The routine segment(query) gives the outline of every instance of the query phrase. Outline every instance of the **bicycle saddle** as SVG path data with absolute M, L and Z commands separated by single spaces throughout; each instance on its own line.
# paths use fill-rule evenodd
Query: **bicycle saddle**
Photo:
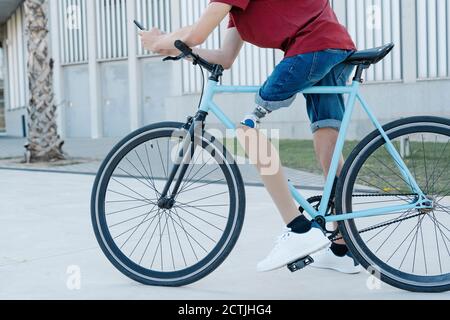
M 345 62 L 349 64 L 356 65 L 363 65 L 361 64 L 368 65 L 375 64 L 382 60 L 391 52 L 395 45 L 394 43 L 390 43 L 383 46 L 375 48 L 364 50 L 358 51 L 352 54 Z

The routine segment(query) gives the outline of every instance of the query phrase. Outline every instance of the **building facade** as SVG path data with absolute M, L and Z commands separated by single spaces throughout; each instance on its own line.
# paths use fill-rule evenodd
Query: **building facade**
M 49 0 L 51 49 L 55 64 L 55 89 L 60 131 L 63 137 L 82 138 L 120 137 L 144 125 L 165 120 L 184 120 L 186 115 L 194 113 L 201 89 L 201 74 L 189 63 L 161 63 L 161 57 L 152 55 L 141 48 L 133 20 L 142 21 L 147 27 L 154 26 L 169 31 L 193 22 L 207 5 L 209 0 Z M 346 25 L 360 49 L 375 47 L 392 41 L 397 45 L 393 53 L 366 73 L 363 93 L 383 123 L 402 117 L 422 114 L 450 116 L 450 0 L 331 0 L 332 4 L 342 24 Z M 26 69 L 26 36 L 24 32 L 23 9 L 19 6 L 3 26 L 2 40 L 4 52 L 5 102 L 6 133 L 18 137 L 23 134 L 23 117 L 28 99 Z M 227 71 L 222 80 L 224 84 L 239 85 L 261 85 L 282 57 L 282 53 L 275 50 L 259 49 L 247 44 L 231 71 Z M 307 138 L 311 136 L 303 99 L 299 98 L 291 108 L 274 113 L 265 123 L 265 127 L 281 129 L 281 136 L 285 138 Z M 224 94 L 217 97 L 218 102 L 236 122 L 253 107 L 253 94 L 236 95 Z M 349 138 L 357 139 L 372 129 L 366 116 L 359 110 L 355 114 Z M 204 45 L 208 48 L 219 48 L 226 26 L 225 22 Z

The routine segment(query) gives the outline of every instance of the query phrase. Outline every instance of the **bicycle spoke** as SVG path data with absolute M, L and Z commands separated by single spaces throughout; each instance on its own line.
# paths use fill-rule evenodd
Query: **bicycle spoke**
M 218 167 L 216 168 L 204 175 L 200 178 L 195 181 L 192 182 L 188 184 L 185 188 L 189 188 L 190 187 L 196 183 L 202 181 L 202 179 L 213 173 L 219 169 Z M 182 189 L 181 191 L 183 191 Z
M 424 167 L 425 169 L 426 185 L 427 194 L 429 194 L 429 187 L 428 183 L 429 183 L 428 177 L 427 166 L 426 158 L 425 145 L 424 138 L 423 134 L 421 135 L 422 139 L 422 147 L 423 151 Z
M 112 180 L 118 183 L 129 190 L 141 197 L 145 199 L 146 199 L 146 197 L 136 191 L 132 189 L 126 185 L 122 183 L 116 179 L 112 177 L 111 180 Z
M 158 215 L 158 213 L 157 213 L 149 218 L 145 217 L 138 225 L 131 227 L 133 228 L 128 229 L 125 231 L 114 237 L 113 239 L 117 239 L 124 235 L 133 230 L 135 230 L 143 224 L 149 221 Z M 129 238 L 127 240 L 132 237 L 133 234 L 134 236 L 134 231 Z
M 207 165 L 207 162 L 205 162 L 195 173 L 191 178 L 187 177 L 184 183 L 182 188 L 180 188 L 180 191 L 182 191 L 186 188 L 187 184 L 189 184 L 196 175 Z M 190 167 L 192 168 L 195 166 L 193 165 Z
M 431 167 L 432 169 L 432 171 L 430 175 L 430 182 L 434 183 L 433 182 L 433 180 L 437 165 L 439 164 L 440 159 L 433 161 L 433 163 Z M 435 136 L 434 146 L 432 155 L 435 155 L 437 151 L 437 136 Z M 430 194 L 433 194 L 434 189 L 433 188 L 433 184 L 432 184 L 429 189 L 431 190 Z
M 177 217 L 186 223 L 194 229 L 213 242 L 215 243 L 218 241 L 216 241 L 208 235 L 199 229 L 191 223 L 179 215 L 177 210 L 175 208 L 175 210 Z
M 203 184 L 199 186 L 184 190 L 181 191 L 177 194 L 180 194 L 195 190 L 199 190 L 197 189 L 203 188 L 212 184 L 216 184 L 222 181 L 224 181 L 224 178 L 221 178 L 221 179 L 214 181 Z
M 229 205 L 212 205 L 196 206 L 192 206 L 182 203 L 181 204 L 183 205 L 177 205 L 174 207 L 187 207 L 199 210 L 203 212 L 211 214 L 215 216 L 221 217 L 222 218 L 227 219 L 227 217 L 210 211 L 203 209 L 200 208 L 207 207 L 226 207 Z M 178 203 L 180 203 L 179 201 Z
M 124 194 L 111 189 L 106 190 L 108 191 L 122 196 L 135 200 L 136 201 L 146 202 L 151 204 L 155 204 L 152 202 L 151 203 L 151 199 L 143 198 L 136 198 L 129 195 Z
M 440 226 L 441 227 L 442 227 L 448 232 L 450 232 L 450 230 L 446 227 L 440 222 L 438 220 L 431 216 L 429 216 L 432 221 L 433 219 L 433 222 Z M 444 235 L 447 239 L 450 243 L 450 238 L 448 238 L 448 237 Z
M 188 240 L 190 244 L 195 256 L 198 262 L 198 260 L 199 260 L 197 255 L 194 250 L 192 244 L 189 239 L 190 238 L 199 246 L 206 252 L 207 252 L 207 250 L 188 232 L 187 232 L 186 228 L 185 228 L 181 218 L 177 212 L 177 211 L 174 207 L 174 211 L 172 211 L 177 217 L 180 222 L 179 225 L 178 223 L 175 219 L 174 221 L 182 228 L 185 233 L 186 237 Z
M 392 200 L 379 201 L 365 202 L 355 203 L 352 205 L 363 205 L 372 204 L 385 203 L 394 202 L 405 201 L 405 199 L 395 199 L 397 200 L 392 199 Z
M 394 171 L 391 167 L 388 166 L 382 161 L 377 157 L 374 154 L 374 158 L 381 164 L 393 173 L 398 177 L 407 185 L 409 184 L 409 183 L 405 181 L 403 177 L 398 173 Z
M 392 254 L 387 261 L 388 263 L 392 258 L 398 251 L 403 245 L 409 237 L 414 231 L 417 228 L 422 225 L 421 224 L 423 219 L 423 217 L 419 217 L 418 220 L 419 220 L 418 222 L 412 229 L 405 238 L 400 244 L 397 248 Z
M 447 163 L 446 167 L 443 169 L 436 179 L 433 179 L 433 181 L 432 190 L 435 191 L 435 186 L 438 181 L 447 170 L 449 168 L 450 164 L 450 163 Z M 450 142 L 450 139 L 449 139 L 444 147 L 444 148 L 439 158 L 439 160 L 437 164 L 435 166 L 434 171 L 438 166 L 439 162 L 440 164 L 441 157 L 443 160 L 445 152 Z M 438 194 L 434 193 L 432 194 L 436 194 L 436 195 Z
M 410 249 L 415 242 L 416 242 L 419 230 L 417 227 L 414 235 L 409 245 L 403 258 L 399 267 L 399 269 L 401 269 L 405 260 L 406 260 L 408 254 Z M 420 218 L 421 217 L 418 217 L 418 221 Z
M 168 172 L 166 172 L 164 162 L 162 156 L 161 150 L 160 148 L 159 141 L 156 141 L 157 146 L 159 154 L 159 155 L 161 162 L 162 168 L 164 172 L 166 178 L 168 178 Z
M 360 177 L 358 177 L 358 181 L 359 180 L 379 190 L 380 190 L 380 188 L 372 183 L 365 180 Z M 409 199 L 407 199 L 401 198 L 400 196 L 396 195 L 393 196 L 397 198 L 400 200 L 405 201 Z M 385 192 L 381 194 L 389 195 L 389 193 L 385 193 Z M 401 190 L 395 189 L 399 191 Z
M 154 185 L 153 187 L 151 184 L 149 185 L 143 182 L 142 179 L 146 180 L 145 177 L 138 178 L 138 177 L 130 173 L 124 169 L 119 166 L 116 168 L 123 172 L 129 177 L 134 179 L 141 183 L 147 187 L 154 189 Z
M 161 232 L 161 221 L 158 222 L 159 230 L 159 241 L 154 254 L 150 268 L 153 268 L 154 262 L 159 249 L 160 253 L 161 261 L 161 271 L 164 271 L 163 254 L 162 240 L 162 236 L 167 226 L 167 219 L 165 225 L 162 230 Z
M 137 167 L 127 158 L 124 159 L 129 162 L 133 167 L 141 176 L 142 177 L 145 179 L 145 177 Z M 151 189 L 152 189 L 156 191 L 156 187 L 157 186 L 153 185 L 153 189 L 150 185 Z M 157 195 L 156 195 L 157 197 L 159 196 Z
M 143 202 L 143 200 L 117 200 L 113 201 L 105 201 L 105 204 L 112 203 L 122 203 L 137 202 Z
M 399 228 L 403 221 L 401 221 L 394 229 L 385 240 L 378 248 L 376 251 L 378 253 L 379 251 L 387 242 L 396 230 Z
M 169 244 L 172 260 L 173 267 L 174 271 L 176 269 L 175 265 L 175 261 L 173 249 L 172 244 L 170 233 L 170 225 L 169 223 L 167 228 L 168 230 L 168 234 Z M 167 211 L 166 213 L 165 211 L 166 222 L 167 221 L 169 220 Z
M 185 266 L 186 268 L 187 264 L 186 257 L 185 258 L 184 252 L 182 248 L 180 239 L 176 230 L 176 228 L 173 219 L 171 215 L 171 213 L 173 212 L 169 211 L 169 218 L 171 219 L 175 235 L 176 235 L 177 240 L 182 256 Z
M 135 229 L 134 230 L 121 246 L 120 249 L 122 250 L 128 242 L 142 225 L 143 225 L 147 222 L 150 221 L 150 218 L 148 218 L 148 214 L 138 225 L 133 228 L 129 229 L 131 230 Z M 156 214 L 152 216 L 151 221 L 147 228 L 147 229 L 152 225 L 154 220 L 159 214 L 159 210 L 158 209 Z M 129 232 L 128 230 L 126 233 Z
M 159 197 L 160 195 L 160 194 L 157 189 L 153 178 L 148 172 L 142 160 L 137 151 L 136 149 L 135 152 L 135 153 L 138 158 L 139 161 L 142 167 L 147 175 L 149 183 L 151 183 L 155 192 L 156 197 Z
M 149 224 L 146 229 L 133 249 L 130 254 L 130 256 L 131 258 L 139 245 L 142 241 L 144 237 L 147 233 L 151 226 L 153 222 L 152 220 L 152 223 Z M 156 229 L 158 227 L 158 223 L 155 227 L 153 233 L 152 231 L 152 235 L 149 240 L 148 243 L 150 243 L 152 239 Z M 158 214 L 157 212 L 158 220 L 160 220 L 161 214 L 160 210 L 158 208 Z M 145 250 L 140 261 L 138 262 L 141 263 L 142 261 L 142 259 L 145 254 Z
M 424 242 L 423 230 L 420 225 L 420 230 L 421 234 L 423 254 L 424 259 L 425 273 L 428 274 L 428 269 L 426 261 L 425 245 Z
M 222 231 L 224 230 L 211 223 L 199 217 L 186 209 L 182 207 L 177 207 L 180 209 L 189 214 L 206 223 L 210 225 L 220 231 Z
M 382 226 L 388 223 L 393 223 L 397 220 L 400 220 L 411 212 L 411 210 L 409 210 L 407 211 L 396 218 L 383 222 L 369 228 L 378 228 L 378 226 Z M 384 227 L 384 228 L 369 239 L 366 241 L 369 242 L 371 241 L 384 231 L 392 225 L 394 224 L 389 224 Z
M 437 231 L 437 227 L 435 223 L 434 222 L 434 227 L 436 243 L 438 253 L 438 257 L 440 269 L 441 274 L 442 272 L 442 264 L 440 250 L 439 244 Z M 434 219 L 436 219 L 433 211 L 432 215 L 433 214 Z
M 143 213 L 145 214 L 141 214 L 132 218 L 127 219 L 118 223 L 116 223 L 112 225 L 108 226 L 111 228 L 115 227 L 119 225 L 121 225 L 128 222 L 135 220 L 143 216 L 148 216 L 149 213 Z M 150 213 L 152 213 L 151 210 Z
M 115 211 L 110 213 L 105 213 L 106 217 L 107 216 L 115 215 L 116 214 L 125 212 L 131 210 L 140 208 L 151 205 L 153 204 L 145 204 L 143 205 L 137 206 L 130 208 L 124 209 L 119 211 Z
M 186 203 L 185 202 L 185 206 L 187 204 L 191 204 L 197 202 L 203 201 L 204 200 L 211 199 L 211 198 L 226 194 L 228 194 L 228 191 L 224 191 L 224 192 L 219 193 L 205 197 L 191 201 L 190 201 Z
M 153 184 L 155 187 L 155 183 L 152 167 L 150 162 L 150 158 L 149 156 L 147 144 L 145 142 L 144 147 L 146 152 L 147 160 L 149 166 L 150 174 L 151 174 L 150 176 Z M 159 195 L 159 192 L 158 193 Z
M 170 141 L 171 140 L 167 139 L 167 152 L 166 167 L 167 171 L 166 171 L 169 175 L 170 170 L 169 172 L 169 168 L 170 152 Z
M 180 192 L 179 193 L 184 190 L 185 185 L 188 183 L 188 180 L 194 168 L 196 163 L 198 162 L 199 158 L 202 153 L 200 152 L 197 153 L 197 156 L 195 156 L 195 155 L 197 148 L 198 147 L 195 147 L 194 152 L 192 156 L 192 157 L 196 157 L 194 161 L 190 163 L 192 164 L 191 165 L 189 169 L 189 170 L 185 176 L 185 181 L 183 181 L 183 183 L 180 188 Z
M 435 224 L 436 228 L 437 227 L 440 232 L 441 237 L 443 241 L 444 245 L 445 246 L 449 257 L 450 257 L 450 251 L 448 246 L 447 245 L 446 239 L 450 244 L 450 239 L 446 237 L 444 233 L 438 224 Z

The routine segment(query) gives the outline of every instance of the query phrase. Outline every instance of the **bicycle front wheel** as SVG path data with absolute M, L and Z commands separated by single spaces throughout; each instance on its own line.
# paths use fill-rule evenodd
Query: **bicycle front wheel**
M 243 182 L 236 163 L 220 142 L 206 133 L 195 139 L 194 154 L 172 205 L 161 208 L 158 202 L 187 133 L 180 123 L 162 123 L 144 128 L 130 135 L 117 145 L 104 161 L 96 178 L 92 193 L 91 206 L 92 221 L 97 239 L 104 253 L 116 268 L 128 277 L 147 285 L 172 286 L 183 286 L 200 280 L 218 267 L 226 258 L 236 243 L 243 224 L 245 209 L 245 194 Z
M 417 292 L 440 292 L 450 290 L 450 128 L 450 120 L 432 117 L 417 117 L 397 121 L 385 126 L 385 130 L 419 185 L 428 198 L 434 202 L 434 209 L 426 210 L 415 209 L 399 210 L 387 215 L 344 221 L 339 223 L 339 229 L 356 259 L 372 273 L 376 273 L 384 282 L 402 289 Z M 378 131 L 373 133 L 360 143 L 350 156 L 344 168 L 338 185 L 336 203 L 338 212 L 348 213 L 377 208 L 396 207 L 413 203 L 419 198 L 411 190 L 411 184 L 402 174 L 387 150 L 385 141 Z

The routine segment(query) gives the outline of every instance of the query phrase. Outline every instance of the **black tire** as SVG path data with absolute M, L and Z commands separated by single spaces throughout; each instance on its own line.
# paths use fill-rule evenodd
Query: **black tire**
M 412 272 L 404 271 L 402 266 L 409 253 L 410 247 L 398 268 L 390 266 L 392 256 L 384 261 L 381 256 L 370 241 L 363 233 L 366 229 L 358 228 L 356 223 L 364 223 L 358 218 L 359 222 L 352 220 L 339 222 L 339 229 L 351 252 L 356 260 L 371 273 L 380 277 L 381 281 L 401 289 L 414 292 L 444 292 L 450 290 L 450 275 L 448 262 L 445 266 L 445 271 L 441 274 L 433 274 L 417 275 L 412 266 Z M 375 131 L 368 136 L 356 147 L 347 160 L 337 187 L 336 202 L 337 212 L 350 213 L 360 204 L 354 198 L 360 196 L 356 190 L 359 186 L 356 181 L 360 172 L 373 154 L 384 148 L 385 142 L 378 131 Z M 450 138 L 450 119 L 423 116 L 404 119 L 387 124 L 384 128 L 391 140 L 411 134 L 430 133 Z M 430 215 L 415 210 L 404 217 L 413 214 L 420 214 L 426 217 Z M 424 218 L 417 217 L 420 222 L 419 229 Z M 426 256 L 424 243 L 422 243 L 424 257 Z M 450 159 L 444 158 L 444 162 L 450 163 Z M 419 238 L 416 230 L 416 246 Z M 448 176 L 448 172 L 444 169 L 445 175 Z M 436 238 L 439 250 L 439 239 Z M 415 252 L 413 263 L 416 263 Z M 391 248 L 398 248 L 392 244 Z M 425 238 L 422 233 L 422 242 Z M 439 264 L 442 259 L 439 255 Z M 443 243 L 447 241 L 442 237 Z M 424 261 L 425 269 L 428 267 Z M 378 206 L 382 202 L 376 202 Z M 402 220 L 396 220 L 401 224 Z M 388 239 L 392 239 L 390 233 Z M 435 175 L 433 170 L 433 180 Z M 386 246 L 389 247 L 389 241 Z M 425 146 L 423 153 L 425 154 Z
M 174 132 L 186 132 L 182 127 L 182 123 L 166 122 L 147 126 L 129 135 L 116 145 L 103 162 L 96 177 L 91 196 L 91 217 L 94 230 L 97 240 L 102 250 L 111 263 L 121 272 L 129 278 L 146 285 L 175 287 L 188 285 L 205 277 L 221 265 L 236 244 L 243 225 L 245 210 L 245 191 L 243 181 L 237 165 L 231 156 L 218 140 L 204 132 L 199 143 L 201 148 L 216 160 L 221 160 L 221 164 L 217 164 L 224 176 L 223 188 L 227 189 L 229 193 L 223 196 L 229 198 L 229 208 L 223 209 L 229 212 L 223 231 L 223 235 L 219 235 L 220 239 L 210 252 L 206 253 L 204 257 L 196 263 L 184 269 L 169 271 L 165 272 L 164 268 L 158 271 L 141 265 L 124 254 L 111 236 L 105 214 L 105 196 L 111 176 L 121 160 L 141 145 L 156 138 L 172 136 Z M 170 225 L 167 232 L 170 233 Z M 163 250 L 161 245 L 161 255 Z

